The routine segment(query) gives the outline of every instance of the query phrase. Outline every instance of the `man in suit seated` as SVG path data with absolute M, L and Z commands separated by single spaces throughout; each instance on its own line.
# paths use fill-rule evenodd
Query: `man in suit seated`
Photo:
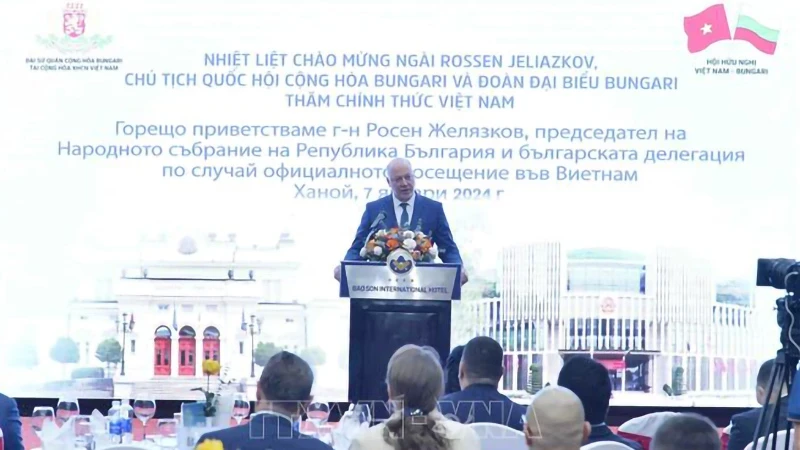
M 415 192 L 415 178 L 412 166 L 408 160 L 399 158 L 391 161 L 386 169 L 387 182 L 392 190 L 392 194 L 367 203 L 354 239 L 343 260 L 348 261 L 356 261 L 363 260 L 360 253 L 370 235 L 379 229 L 390 228 L 400 228 L 420 231 L 431 238 L 432 243 L 437 245 L 439 257 L 443 263 L 452 263 L 463 264 L 458 247 L 455 242 L 441 202 L 423 196 Z M 335 280 L 340 280 L 340 266 L 336 266 L 334 273 Z M 466 283 L 468 278 L 462 266 L 461 283 Z
M 534 396 L 527 412 L 527 423 L 524 430 L 526 443 L 531 450 L 579 450 L 590 431 L 590 424 L 584 420 L 584 412 L 580 399 L 568 389 L 558 386 L 550 386 L 543 389 Z
M 582 402 L 586 421 L 591 424 L 591 432 L 586 440 L 585 444 L 601 441 L 612 441 L 624 444 L 635 450 L 643 450 L 641 445 L 634 441 L 618 436 L 612 432 L 605 422 L 609 407 L 612 389 L 608 371 L 603 365 L 589 358 L 577 356 L 566 362 L 560 371 L 557 384 L 574 392 Z
M 774 358 L 762 364 L 757 375 L 756 386 L 756 398 L 761 407 L 757 408 L 735 415 L 731 419 L 731 423 L 727 450 L 743 450 L 753 439 L 759 420 L 760 415 L 765 405 L 769 403 L 768 414 L 774 411 L 776 401 L 780 399 L 778 430 L 786 430 L 789 398 L 785 388 L 779 393 L 776 384 L 771 398 L 767 400 L 767 392 L 769 385 L 770 376 L 774 366 Z M 771 427 L 766 423 L 758 437 L 763 437 Z M 769 422 L 769 415 L 765 421 Z
M 683 413 L 670 418 L 660 425 L 653 437 L 650 448 L 652 450 L 721 450 L 721 443 L 719 433 L 715 425 L 707 418 L 697 414 L 689 413 Z
M 298 356 L 292 353 L 284 351 L 272 356 L 263 369 L 257 388 L 257 400 L 255 411 L 251 416 L 248 424 L 233 427 L 204 434 L 197 443 L 207 440 L 220 440 L 226 450 L 257 450 L 274 449 L 297 450 L 331 450 L 331 447 L 317 439 L 303 434 L 293 427 L 294 421 L 300 415 L 312 398 L 311 393 L 314 378 L 310 366 Z
M 504 372 L 503 359 L 503 350 L 499 343 L 489 337 L 481 336 L 472 339 L 465 345 L 459 367 L 459 379 L 461 390 L 444 396 L 440 399 L 439 406 L 442 413 L 454 420 L 464 423 L 494 423 L 508 426 L 522 432 L 526 407 L 516 403 L 498 391 L 499 382 Z
M 19 411 L 15 400 L 0 393 L 0 429 L 2 432 L 5 450 L 24 450 L 22 435 L 22 426 Z

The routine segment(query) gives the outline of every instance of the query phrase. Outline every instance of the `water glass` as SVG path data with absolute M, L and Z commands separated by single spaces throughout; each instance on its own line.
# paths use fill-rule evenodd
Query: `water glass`
M 53 407 L 35 407 L 32 413 L 31 420 L 31 425 L 36 434 L 41 438 L 41 434 L 43 427 L 46 422 L 54 422 L 55 418 L 55 413 Z
M 73 396 L 66 396 L 59 399 L 56 408 L 56 417 L 58 425 L 62 425 L 67 422 L 70 418 L 79 414 L 79 406 L 77 398 Z
M 157 429 L 159 437 L 158 445 L 163 448 L 178 448 L 178 438 L 177 438 L 179 423 L 176 419 L 159 419 L 157 422 Z
M 369 406 L 365 404 L 358 404 L 354 406 L 353 413 L 354 417 L 358 419 L 359 423 L 366 423 L 368 427 L 371 423 L 371 415 Z
M 92 447 L 93 437 L 91 425 L 91 417 L 86 415 L 76 415 L 73 419 L 73 428 L 75 439 L 75 448 L 88 449 Z
M 250 411 L 250 403 L 247 397 L 246 393 L 236 393 L 234 396 L 234 403 L 232 412 L 232 416 L 236 421 L 239 426 L 242 420 L 247 417 Z
M 329 405 L 325 402 L 314 402 L 309 404 L 306 411 L 307 420 L 314 425 L 315 429 L 319 428 L 327 423 L 329 417 L 330 411 Z

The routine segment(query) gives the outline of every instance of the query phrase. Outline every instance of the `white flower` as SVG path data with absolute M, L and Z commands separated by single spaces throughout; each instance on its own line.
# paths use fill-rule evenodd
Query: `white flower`
M 366 247 L 363 247 L 360 251 L 359 253 L 360 257 L 365 258 L 367 254 L 367 251 Z
M 426 235 L 420 231 L 416 233 L 415 237 L 418 238 L 422 238 Z
M 403 238 L 406 239 L 413 239 L 414 237 L 414 232 L 412 231 L 408 231 L 408 230 L 403 233 Z
M 438 254 L 438 250 L 437 247 L 432 247 L 428 250 L 428 253 L 432 258 L 436 258 Z
M 385 230 L 380 230 L 375 233 L 376 238 L 377 237 L 384 237 L 386 234 Z
M 373 252 L 376 256 L 380 256 L 381 255 L 383 251 L 382 247 L 378 246 L 375 246 L 373 250 Z
M 410 238 L 404 240 L 402 244 L 405 249 L 411 251 L 415 249 L 417 244 L 415 240 Z

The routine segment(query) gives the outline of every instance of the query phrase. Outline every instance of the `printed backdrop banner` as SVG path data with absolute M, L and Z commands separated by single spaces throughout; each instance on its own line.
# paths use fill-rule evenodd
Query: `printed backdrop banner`
M 0 157 L 0 334 L 0 355 L 9 363 L 0 390 L 16 396 L 49 397 L 73 390 L 81 397 L 133 397 L 145 391 L 159 398 L 190 399 L 206 359 L 220 360 L 225 374 L 254 396 L 256 379 L 269 356 L 282 349 L 299 353 L 314 366 L 316 398 L 341 401 L 347 397 L 348 300 L 339 298 L 333 271 L 349 248 L 366 203 L 389 194 L 384 168 L 395 157 L 412 163 L 418 193 L 442 202 L 470 279 L 453 311 L 453 346 L 483 334 L 498 340 L 507 351 L 501 389 L 525 402 L 534 374 L 554 383 L 564 360 L 579 354 L 613 362 L 614 405 L 701 404 L 712 391 L 715 405 L 749 406 L 757 367 L 779 347 L 773 308 L 782 291 L 755 287 L 757 258 L 798 257 L 798 134 L 797 7 L 788 0 L 770 0 L 747 5 L 734 2 L 594 0 L 460 2 L 445 0 L 391 4 L 378 2 L 150 0 L 122 3 L 13 0 L 2 26 L 4 141 Z M 663 385 L 675 386 L 679 397 L 667 400 Z

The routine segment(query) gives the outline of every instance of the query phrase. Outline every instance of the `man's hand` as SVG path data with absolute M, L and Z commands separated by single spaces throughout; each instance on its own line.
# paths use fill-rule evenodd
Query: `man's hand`
M 462 266 L 461 275 L 461 284 L 462 286 L 468 282 L 468 275 L 465 269 L 464 270 Z
M 334 270 L 334 278 L 338 281 L 340 281 L 340 277 L 341 265 L 337 265 Z

